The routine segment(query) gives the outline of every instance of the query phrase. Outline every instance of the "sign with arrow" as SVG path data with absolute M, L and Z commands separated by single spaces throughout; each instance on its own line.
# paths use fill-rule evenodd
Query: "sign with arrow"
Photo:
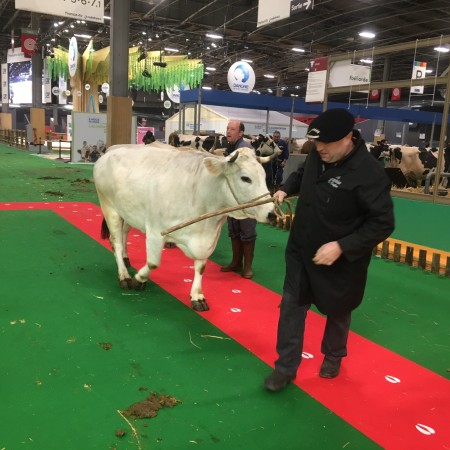
M 314 1 L 312 0 L 290 0 L 291 5 L 290 6 L 290 14 L 291 16 L 309 9 L 313 9 L 314 7 Z
M 280 20 L 288 18 L 295 14 L 311 9 L 314 9 L 314 0 L 278 0 L 275 9 L 273 0 L 259 0 L 258 9 L 257 27 L 261 27 Z

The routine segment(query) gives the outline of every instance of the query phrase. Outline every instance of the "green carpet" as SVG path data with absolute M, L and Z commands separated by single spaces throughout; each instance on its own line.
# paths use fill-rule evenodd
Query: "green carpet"
M 2 356 L 0 364 L 0 396 L 2 400 L 0 448 L 22 448 L 23 444 L 39 449 L 63 449 L 138 448 L 129 428 L 117 412 L 142 399 L 152 391 L 172 395 L 183 402 L 173 409 L 162 409 L 156 418 L 135 422 L 143 448 L 181 449 L 199 445 L 203 448 L 279 449 L 281 438 L 284 448 L 298 448 L 298 439 L 301 435 L 303 448 L 347 448 L 367 449 L 379 447 L 298 389 L 286 391 L 275 398 L 260 387 L 269 367 L 232 340 L 205 338 L 201 335 L 226 337 L 206 321 L 153 284 L 143 293 L 121 291 L 115 283 L 115 270 L 111 253 L 49 211 L 1 211 L 1 225 L 2 270 L 4 282 L 0 286 Z M 129 431 L 124 438 L 115 438 L 117 428 Z M 100 343 L 111 343 L 111 350 L 104 350 Z
M 0 211 L 0 237 L 2 281 L 0 291 L 2 357 L 0 363 L 1 424 L 0 449 L 11 450 L 28 447 L 42 450 L 63 449 L 182 449 L 192 447 L 234 449 L 371 449 L 380 447 L 300 390 L 292 387 L 275 396 L 261 389 L 263 377 L 270 371 L 269 367 L 198 315 L 151 282 L 145 292 L 124 292 L 117 287 L 115 265 L 112 254 L 51 211 Z M 366 297 L 361 307 L 355 311 L 352 326 L 353 331 L 447 378 L 450 350 L 447 344 L 449 336 L 447 323 L 449 280 L 395 263 L 374 259 L 371 267 Z M 46 160 L 23 151 L 0 146 L 0 202 L 27 201 L 86 201 L 98 203 L 92 181 L 92 166 L 72 165 Z M 397 227 L 393 237 L 449 251 L 449 235 L 443 227 L 433 227 L 438 218 L 448 224 L 450 207 L 395 199 Z M 256 273 L 254 281 L 281 294 L 284 272 L 284 249 L 288 232 L 259 224 L 254 267 Z M 172 395 L 183 402 L 174 408 L 160 410 L 157 418 L 132 422 L 139 432 L 140 448 L 127 423 L 116 412 L 146 397 L 151 391 Z M 220 264 L 228 262 L 230 255 L 229 239 L 224 228 L 212 260 Z M 114 435 L 117 429 L 127 430 L 126 436 L 120 439 Z M 111 343 L 111 350 L 105 350 L 100 343 Z M 205 334 L 222 338 L 204 338 Z

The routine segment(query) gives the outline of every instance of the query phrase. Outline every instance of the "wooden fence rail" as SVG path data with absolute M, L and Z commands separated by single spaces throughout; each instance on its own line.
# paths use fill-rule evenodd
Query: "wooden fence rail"
M 7 130 L 3 129 L 5 130 L 0 130 L 0 142 L 9 146 L 20 148 L 27 148 L 26 131 L 24 130 Z
M 391 238 L 383 242 L 373 249 L 373 255 L 384 259 L 388 259 L 398 263 L 403 263 L 412 267 L 416 267 L 423 270 L 450 278 L 450 253 L 443 251 L 409 243 Z M 293 214 L 289 211 L 284 218 L 277 218 L 270 225 L 287 230 L 290 230 L 293 218 Z

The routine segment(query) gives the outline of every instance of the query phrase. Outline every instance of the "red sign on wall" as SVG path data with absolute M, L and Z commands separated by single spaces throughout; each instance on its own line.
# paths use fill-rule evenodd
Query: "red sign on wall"
M 37 45 L 37 37 L 36 35 L 28 34 L 22 34 L 21 37 L 21 49 L 25 56 L 31 58 L 32 55 L 36 54 L 38 50 Z

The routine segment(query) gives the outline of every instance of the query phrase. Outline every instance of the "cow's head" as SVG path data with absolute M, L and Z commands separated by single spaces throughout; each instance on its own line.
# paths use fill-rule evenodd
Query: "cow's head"
M 263 136 L 265 135 L 260 134 L 255 140 L 250 143 L 255 149 L 257 156 L 263 156 L 261 157 L 269 156 L 273 155 L 275 152 L 276 156 L 281 155 L 281 150 L 270 135 Z
M 265 178 L 265 171 L 251 148 L 240 148 L 227 157 L 205 157 L 204 164 L 210 173 L 219 177 L 223 176 L 226 181 L 223 185 L 224 192 L 217 193 L 223 195 L 227 199 L 227 203 L 231 206 L 270 198 L 270 194 L 267 188 Z M 265 204 L 231 212 L 229 215 L 237 219 L 253 218 L 261 222 L 268 222 L 273 211 L 273 203 L 267 203 Z M 270 160 L 270 157 L 262 158 L 263 162 Z

